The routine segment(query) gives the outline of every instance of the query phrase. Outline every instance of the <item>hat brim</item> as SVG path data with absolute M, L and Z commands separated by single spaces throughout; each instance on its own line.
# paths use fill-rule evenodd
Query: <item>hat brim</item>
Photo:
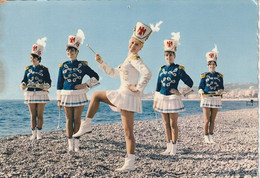
M 34 53 L 30 53 L 30 55 L 35 55 L 39 57 L 42 57 L 38 55 L 39 54 Z
M 79 49 L 72 45 L 66 45 L 67 49 L 68 47 L 72 47 L 76 49 L 77 50 Z

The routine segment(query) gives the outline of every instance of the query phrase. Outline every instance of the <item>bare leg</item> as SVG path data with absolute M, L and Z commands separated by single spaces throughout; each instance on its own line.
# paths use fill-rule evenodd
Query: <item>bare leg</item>
M 43 123 L 43 115 L 44 111 L 45 103 L 38 103 L 37 106 L 37 112 L 38 122 L 37 127 L 40 129 L 42 129 Z
M 99 108 L 100 102 L 103 102 L 108 104 L 114 106 L 108 99 L 106 95 L 106 91 L 97 91 L 92 94 L 91 100 L 88 108 L 87 115 L 88 118 L 93 118 L 96 113 L 97 112 Z
M 203 107 L 204 122 L 204 134 L 207 135 L 208 135 L 209 131 L 208 133 L 209 128 L 210 114 L 210 108 L 206 107 Z
M 92 119 L 97 112 L 99 108 L 100 102 L 103 102 L 108 104 L 114 106 L 108 99 L 106 95 L 106 91 L 97 91 L 99 92 L 94 92 L 92 95 L 91 101 L 88 108 L 87 114 L 84 120 L 83 118 L 80 124 L 80 128 L 79 128 L 77 133 L 73 134 L 73 137 L 78 137 L 86 133 L 88 133 L 92 132 L 92 128 L 91 125 Z
M 121 117 L 124 130 L 125 136 L 126 146 L 127 154 L 135 154 L 135 149 L 136 145 L 133 131 L 134 125 L 134 112 L 123 110 L 121 110 Z
M 164 123 L 165 128 L 165 132 L 167 143 L 171 140 L 172 140 L 172 137 L 170 123 L 170 117 L 168 113 L 161 113 Z
M 177 120 L 178 122 L 178 113 L 171 113 L 169 114 L 170 118 L 170 122 L 171 130 L 173 144 L 174 142 L 175 144 L 178 138 L 178 127 L 177 122 L 178 124 Z
M 74 110 L 74 115 L 73 113 L 74 119 L 74 126 L 73 133 L 77 133 L 80 127 L 81 118 L 82 112 L 84 108 L 84 104 L 83 106 L 75 107 Z
M 28 103 L 28 107 L 30 112 L 31 120 L 31 128 L 34 129 L 35 129 L 36 125 L 36 112 L 37 114 L 36 108 L 36 104 L 34 103 Z
M 73 120 L 74 114 L 74 108 L 72 107 L 64 107 L 64 109 L 66 117 L 66 133 L 67 137 L 71 138 L 73 133 L 73 122 L 74 118 Z
M 210 121 L 209 132 L 211 134 L 213 134 L 214 130 L 215 120 L 217 115 L 218 109 L 219 108 L 211 108 L 211 116 L 210 119 L 211 117 Z

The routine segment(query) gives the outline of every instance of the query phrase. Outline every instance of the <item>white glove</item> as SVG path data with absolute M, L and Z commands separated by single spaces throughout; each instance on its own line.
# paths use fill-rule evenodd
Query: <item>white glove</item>
M 217 95 L 221 95 L 224 90 L 222 89 L 217 91 L 216 92 Z
M 200 95 L 204 94 L 204 91 L 201 89 L 199 89 L 198 92 Z
M 42 89 L 44 90 L 48 90 L 50 87 L 51 86 L 47 83 L 46 83 L 42 85 Z

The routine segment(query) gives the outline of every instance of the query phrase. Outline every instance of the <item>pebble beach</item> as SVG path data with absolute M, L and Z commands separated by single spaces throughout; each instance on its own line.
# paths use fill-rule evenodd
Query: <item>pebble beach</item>
M 136 121 L 134 130 L 136 142 L 136 170 L 122 173 L 113 171 L 117 168 L 122 166 L 124 162 L 124 158 L 126 154 L 124 136 L 121 123 L 100 125 L 93 125 L 93 133 L 82 136 L 80 140 L 80 152 L 67 152 L 67 139 L 65 134 L 65 130 L 60 130 L 48 132 L 43 132 L 43 139 L 31 141 L 29 135 L 19 135 L 0 138 L 0 177 L 143 177 L 251 177 L 258 177 L 258 108 L 253 109 L 247 109 L 221 112 L 219 111 L 216 119 L 215 128 L 214 139 L 216 143 L 212 144 L 208 144 L 204 143 L 203 132 L 203 118 L 202 114 L 182 117 L 178 118 L 179 134 L 177 153 L 175 156 L 165 156 L 158 154 L 166 149 L 166 142 L 162 120 L 158 119 L 146 121 Z

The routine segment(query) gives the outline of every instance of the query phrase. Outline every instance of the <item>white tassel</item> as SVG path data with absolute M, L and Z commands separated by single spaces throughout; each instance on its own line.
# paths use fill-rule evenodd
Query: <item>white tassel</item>
M 85 37 L 85 36 L 82 30 L 80 29 L 79 28 L 76 36 L 78 36 L 80 39 L 81 37 L 81 39 L 80 43 L 83 44 Z
M 150 28 L 151 28 L 153 32 L 158 32 L 160 30 L 159 26 L 164 22 L 162 21 L 158 21 L 160 22 L 156 23 L 155 27 L 153 24 L 150 24 Z
M 172 38 L 170 38 L 175 40 L 177 44 L 179 44 L 180 34 L 180 32 L 174 33 L 176 32 L 172 32 L 172 34 L 171 32 Z
M 39 45 L 43 46 L 45 49 L 46 43 L 45 41 L 47 40 L 47 37 L 42 37 L 44 38 L 38 39 L 36 43 Z

